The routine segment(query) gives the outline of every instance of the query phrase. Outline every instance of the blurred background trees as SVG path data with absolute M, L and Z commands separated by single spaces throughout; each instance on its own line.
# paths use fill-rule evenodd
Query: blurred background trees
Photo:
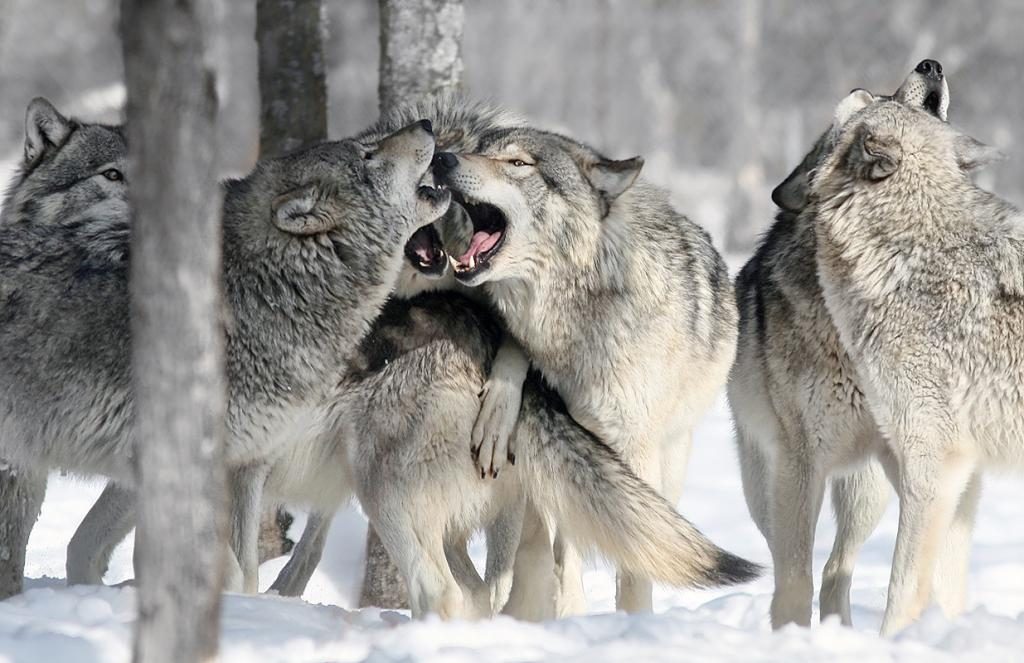
M 1024 83 L 1019 74 L 1024 55 L 1024 4 L 1016 0 L 992 0 L 967 6 L 954 0 L 904 0 L 898 3 L 867 4 L 853 0 L 563 0 L 467 0 L 465 8 L 464 87 L 472 95 L 509 106 L 544 126 L 569 132 L 616 156 L 645 155 L 647 176 L 671 188 L 676 205 L 712 231 L 720 248 L 746 252 L 773 215 L 767 192 L 781 180 L 828 121 L 834 104 L 854 86 L 890 93 L 920 58 L 933 57 L 943 62 L 952 89 L 951 121 L 1016 157 L 1024 125 Z M 119 44 L 115 38 L 116 0 L 10 0 L 0 33 L 0 160 L 18 151 L 24 106 L 34 95 L 46 95 L 61 107 L 92 117 L 102 112 L 117 120 L 122 72 Z M 327 37 L 324 44 L 330 135 L 338 138 L 364 128 L 378 112 L 379 13 L 377 0 L 325 2 Z M 258 155 L 259 131 L 255 2 L 232 0 L 218 3 L 211 54 L 220 69 L 222 162 L 230 172 L 245 172 Z M 1024 204 L 1024 159 L 1013 158 L 984 174 L 983 185 Z

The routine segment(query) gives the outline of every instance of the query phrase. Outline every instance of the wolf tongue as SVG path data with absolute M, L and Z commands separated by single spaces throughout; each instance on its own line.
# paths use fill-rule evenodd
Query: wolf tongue
M 472 237 L 469 249 L 458 259 L 458 262 L 465 265 L 471 258 L 489 250 L 496 244 L 500 236 L 500 231 L 492 233 L 488 233 L 484 231 L 477 231 Z

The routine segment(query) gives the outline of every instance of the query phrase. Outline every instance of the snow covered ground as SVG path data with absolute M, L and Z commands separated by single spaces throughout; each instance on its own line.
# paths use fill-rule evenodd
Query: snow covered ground
M 352 611 L 359 583 L 365 522 L 355 507 L 344 512 L 335 521 L 323 563 L 302 600 L 264 596 L 227 595 L 224 600 L 222 650 L 224 661 L 585 661 L 589 663 L 652 661 L 1012 661 L 1024 657 L 1024 528 L 1018 527 L 1024 487 L 1018 480 L 993 478 L 986 485 L 975 541 L 971 575 L 971 609 L 967 615 L 950 623 L 935 610 L 896 640 L 882 640 L 875 634 L 880 622 L 896 525 L 894 504 L 864 551 L 854 579 L 854 630 L 832 623 L 771 634 L 767 619 L 772 584 L 769 577 L 739 588 L 699 592 L 658 588 L 655 615 L 631 616 L 613 613 L 614 586 L 610 571 L 595 563 L 584 578 L 592 615 L 537 625 L 501 618 L 486 623 L 413 623 L 403 614 L 373 610 Z M 0 661 L 124 661 L 129 659 L 134 596 L 132 588 L 63 587 L 65 548 L 71 533 L 100 490 L 102 484 L 55 476 L 29 546 L 27 593 L 0 603 Z M 727 410 L 721 401 L 699 428 L 681 510 L 719 543 L 754 560 L 769 563 L 767 548 L 747 514 L 742 496 Z M 107 582 L 114 583 L 131 577 L 130 539 L 116 551 Z M 819 524 L 816 548 L 816 576 L 827 557 L 834 530 L 827 512 Z M 264 585 L 270 583 L 284 559 L 265 563 L 261 573 Z M 478 541 L 472 553 L 479 562 L 484 554 Z

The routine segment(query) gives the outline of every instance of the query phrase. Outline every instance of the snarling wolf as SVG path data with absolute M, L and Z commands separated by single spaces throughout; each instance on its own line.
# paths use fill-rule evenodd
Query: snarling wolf
M 470 441 L 480 424 L 481 388 L 496 381 L 496 363 L 509 339 L 478 291 L 461 286 L 451 277 L 446 249 L 468 250 L 472 231 L 461 207 L 452 207 L 435 234 L 416 237 L 399 288 L 339 383 L 332 456 L 319 456 L 310 468 L 346 466 L 363 508 L 406 580 L 414 615 L 436 612 L 446 617 L 481 617 L 501 609 L 509 594 L 525 499 L 581 546 L 594 547 L 628 570 L 663 582 L 699 586 L 743 581 L 757 572 L 754 566 L 713 546 L 624 464 L 616 453 L 569 417 L 556 394 L 536 375 L 523 385 L 523 377 L 509 377 L 516 393 L 513 414 L 520 416 L 508 443 L 518 461 L 498 467 L 486 460 L 492 478 L 481 480 L 482 461 L 469 462 Z M 417 111 L 433 120 L 439 146 L 473 151 L 486 113 L 479 109 L 471 120 L 465 107 L 457 105 Z M 480 579 L 465 551 L 468 536 L 479 529 L 487 530 L 488 556 L 485 580 Z M 313 531 L 306 530 L 289 566 L 323 544 L 323 519 Z M 301 560 L 276 587 L 293 594 L 293 581 L 311 568 Z M 501 119 L 490 117 L 490 130 Z
M 846 122 L 835 148 L 812 179 L 811 193 L 816 209 L 817 264 L 825 302 L 842 344 L 856 368 L 866 403 L 885 439 L 878 453 L 897 490 L 900 504 L 899 526 L 882 632 L 891 635 L 917 618 L 944 583 L 963 583 L 982 472 L 989 467 L 1020 467 L 1024 459 L 1024 217 L 1017 208 L 973 184 L 969 173 L 999 157 L 997 152 L 922 110 L 892 101 L 868 105 Z M 951 577 L 936 574 L 951 554 L 957 559 Z M 956 604 L 941 606 L 954 615 L 963 609 L 963 590 Z
M 565 400 L 570 416 L 616 451 L 633 471 L 674 504 L 680 496 L 693 426 L 725 381 L 735 351 L 736 311 L 726 269 L 706 232 L 671 208 L 665 192 L 638 180 L 642 159 L 612 160 L 570 138 L 527 126 L 487 132 L 474 152 L 440 152 L 435 158 L 434 173 L 472 220 L 471 245 L 454 261 L 455 276 L 466 285 L 481 286 L 511 333 L 546 380 Z M 559 536 L 555 542 L 559 593 L 556 614 L 570 614 L 584 609 L 578 554 Z M 552 617 L 545 588 L 534 587 L 517 572 L 509 611 L 520 617 Z M 636 569 L 621 568 L 617 606 L 632 611 L 651 610 L 651 581 Z M 525 560 L 551 558 L 550 532 L 530 513 L 521 553 L 525 567 L 542 565 Z
M 734 416 L 745 497 L 753 517 L 773 553 L 776 586 L 772 604 L 772 625 L 778 627 L 790 622 L 806 625 L 810 623 L 813 591 L 812 568 L 813 536 L 827 480 L 831 476 L 833 504 L 838 523 L 836 542 L 823 574 L 820 604 L 822 618 L 839 613 L 844 624 L 851 624 L 849 597 L 851 576 L 858 549 L 874 529 L 888 502 L 888 484 L 877 462 L 867 460 L 880 442 L 880 432 L 866 405 L 856 368 L 842 347 L 819 285 L 816 264 L 816 209 L 809 205 L 810 177 L 834 149 L 843 122 L 869 97 L 872 103 L 890 100 L 945 119 L 949 101 L 948 87 L 938 62 L 924 59 L 891 97 L 872 97 L 865 91 L 856 92 L 839 105 L 833 122 L 794 171 L 772 193 L 780 210 L 775 222 L 735 281 L 740 313 L 738 353 L 727 391 Z
M 343 362 L 358 345 L 389 294 L 403 260 L 403 247 L 416 229 L 446 211 L 448 195 L 418 187 L 435 151 L 429 121 L 411 125 L 374 144 L 345 139 L 260 162 L 247 178 L 226 183 L 223 216 L 223 263 L 228 391 L 226 455 L 232 486 L 232 545 L 246 591 L 256 589 L 257 532 L 263 484 L 271 464 L 293 444 L 306 441 L 323 428 L 327 397 Z M 6 197 L 0 227 L 0 457 L 41 477 L 50 468 L 107 476 L 129 496 L 133 481 L 133 399 L 131 391 L 128 285 L 128 239 L 132 218 L 127 202 L 126 146 L 122 129 L 66 119 L 50 103 L 38 98 L 27 109 L 25 158 Z M 123 519 L 135 516 L 126 508 L 97 525 L 123 529 Z M 437 201 L 435 217 L 421 220 L 421 196 Z M 14 505 L 3 504 L 4 516 L 17 517 Z

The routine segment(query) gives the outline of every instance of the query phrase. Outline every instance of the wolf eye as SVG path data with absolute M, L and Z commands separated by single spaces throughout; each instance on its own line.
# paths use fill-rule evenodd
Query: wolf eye
M 106 170 L 101 173 L 104 177 L 110 181 L 119 181 L 123 180 L 123 174 L 119 170 L 112 168 Z
M 533 165 L 521 159 L 512 159 L 509 163 L 515 167 L 523 167 Z

